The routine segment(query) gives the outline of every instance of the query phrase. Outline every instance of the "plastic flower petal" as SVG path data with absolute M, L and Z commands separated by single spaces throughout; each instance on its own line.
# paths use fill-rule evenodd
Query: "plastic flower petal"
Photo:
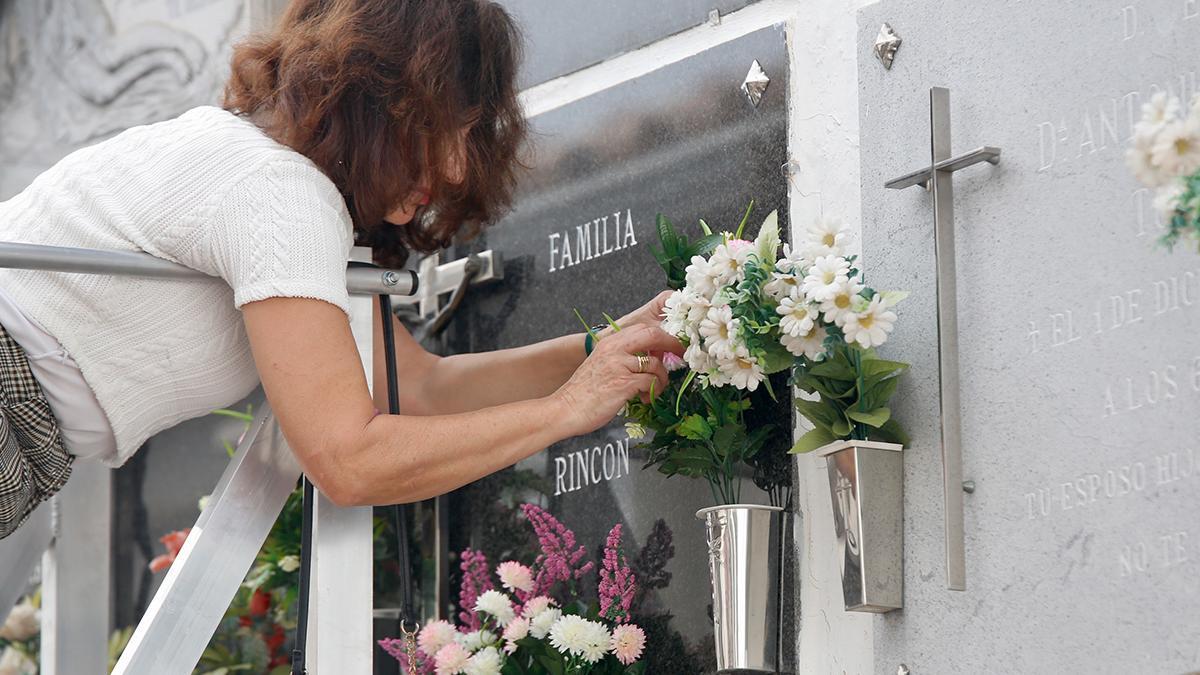
M 440 649 L 434 658 L 434 662 L 436 675 L 461 675 L 464 671 L 467 663 L 471 656 L 467 649 L 455 642 L 451 642 Z
M 426 625 L 418 634 L 417 643 L 421 651 L 428 655 L 436 655 L 442 647 L 455 641 L 458 632 L 452 624 L 444 620 L 437 620 Z
M 781 337 L 781 344 L 791 353 L 795 356 L 804 356 L 813 361 L 821 360 L 826 351 L 824 343 L 828 335 L 825 328 L 818 326 L 804 336 L 796 337 L 786 334 Z
M 510 591 L 516 591 L 531 592 L 534 586 L 533 574 L 530 568 L 518 562 L 508 561 L 499 565 L 496 571 L 502 585 Z
M 848 281 L 849 275 L 849 262 L 844 258 L 832 256 L 819 257 L 809 270 L 801 288 L 813 302 L 823 302 L 842 284 Z
M 883 306 L 881 296 L 875 296 L 864 311 L 847 316 L 843 325 L 843 329 L 847 343 L 856 343 L 865 348 L 877 347 L 885 342 L 894 325 L 897 318 L 896 314 L 888 310 Z
M 645 632 L 639 627 L 632 624 L 627 624 L 616 627 L 613 631 L 610 646 L 612 652 L 622 664 L 627 666 L 637 661 L 642 655 L 646 641 Z

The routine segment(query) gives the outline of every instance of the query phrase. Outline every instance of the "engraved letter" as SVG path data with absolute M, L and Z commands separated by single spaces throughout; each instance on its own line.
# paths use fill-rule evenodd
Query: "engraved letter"
M 631 213 L 631 209 L 627 209 L 625 225 L 625 231 L 622 243 L 622 247 L 638 245 L 637 244 Z
M 599 484 L 601 481 L 601 475 L 599 472 L 600 467 L 597 466 L 597 456 L 601 456 L 600 458 L 601 464 L 603 450 L 598 446 L 594 447 L 589 455 L 590 474 L 593 484 Z
M 1130 5 L 1122 8 L 1123 23 L 1124 31 L 1122 40 L 1127 41 L 1135 37 L 1137 30 L 1137 23 L 1138 25 L 1136 10 L 1134 6 Z
M 564 482 L 567 470 L 567 459 L 563 457 L 555 457 L 554 459 L 556 472 L 556 486 L 555 497 L 569 490 L 566 489 Z
M 577 257 L 580 262 L 591 260 L 593 256 L 591 242 L 591 224 L 589 222 L 582 225 L 576 226 Z
M 559 233 L 552 233 L 549 235 L 550 255 L 550 265 L 549 272 L 553 272 L 557 270 L 555 263 L 556 257 L 558 253 L 556 243 L 557 239 L 561 236 Z
M 1055 163 L 1057 148 L 1057 139 L 1053 123 L 1049 122 L 1041 122 L 1038 127 L 1041 153 L 1041 164 L 1038 169 L 1038 172 L 1043 172 L 1051 168 Z

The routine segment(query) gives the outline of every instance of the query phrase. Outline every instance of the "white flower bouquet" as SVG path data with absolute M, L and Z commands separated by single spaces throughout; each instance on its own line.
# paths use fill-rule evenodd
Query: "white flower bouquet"
M 668 391 L 647 403 L 630 401 L 625 411 L 639 429 L 653 430 L 648 463 L 669 475 L 676 473 L 708 478 L 718 502 L 731 503 L 737 500 L 736 463 L 754 460 L 771 435 L 790 434 L 788 426 L 747 424 L 746 416 L 761 386 L 775 399 L 771 375 L 793 373 L 787 381 L 817 398 L 795 400 L 798 410 L 815 426 L 790 449 L 801 453 L 842 438 L 905 443 L 904 433 L 892 418 L 886 405 L 908 365 L 880 359 L 874 350 L 887 340 L 898 318 L 893 309 L 906 293 L 877 291 L 864 284 L 854 256 L 847 255 L 848 231 L 833 223 L 817 223 L 808 230 L 806 242 L 799 246 L 781 245 L 776 212 L 767 216 L 753 242 L 742 237 L 750 209 L 735 232 L 715 233 L 701 220 L 705 236 L 693 245 L 663 217 L 658 224 L 663 249 L 655 254 L 675 291 L 667 301 L 662 326 L 687 346 L 679 375 L 673 377 Z
M 1154 207 L 1165 221 L 1166 231 L 1161 241 L 1171 249 L 1181 238 L 1187 238 L 1200 248 L 1200 94 L 1193 98 L 1190 106 L 1185 110 L 1179 99 L 1161 91 L 1142 107 L 1142 117 L 1135 127 L 1131 146 L 1127 152 L 1127 162 L 1140 182 L 1155 191 Z

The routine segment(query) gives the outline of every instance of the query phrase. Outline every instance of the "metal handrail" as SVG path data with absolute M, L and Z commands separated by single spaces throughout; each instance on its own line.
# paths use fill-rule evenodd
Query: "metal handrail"
M 197 270 L 143 252 L 114 250 L 105 250 L 6 242 L 0 242 L 0 267 L 86 274 L 114 274 L 160 278 L 213 278 Z M 416 294 L 418 287 L 418 277 L 414 271 L 384 269 L 356 264 L 347 267 L 347 289 L 352 294 L 377 295 L 381 294 L 410 296 Z

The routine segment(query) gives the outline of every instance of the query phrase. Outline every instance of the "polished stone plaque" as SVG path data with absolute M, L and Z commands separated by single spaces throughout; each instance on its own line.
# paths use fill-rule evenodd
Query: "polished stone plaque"
M 901 662 L 914 672 L 1187 672 L 1199 669 L 1200 589 L 1200 342 L 1200 259 L 1193 245 L 1165 251 L 1149 193 L 1138 185 L 1123 159 L 1141 104 L 1162 89 L 1187 99 L 1197 91 L 1195 45 L 1200 35 L 1200 4 L 1183 0 L 959 3 L 887 0 L 862 11 L 859 32 L 865 273 L 874 286 L 912 290 L 886 354 L 914 364 L 896 398 L 895 414 L 914 435 L 905 455 L 905 610 L 875 619 L 874 672 L 896 672 Z M 947 590 L 944 548 L 932 195 L 918 189 L 886 190 L 884 182 L 930 162 L 930 87 L 949 88 L 954 156 L 986 144 L 1003 148 L 1003 162 L 963 170 L 954 177 L 963 479 L 975 485 L 964 498 L 966 591 Z M 872 57 L 871 47 L 884 22 L 904 35 L 890 71 Z
M 500 0 L 519 23 L 525 38 L 525 59 L 521 77 L 522 86 L 528 86 L 549 80 L 648 44 L 674 33 L 709 22 L 712 11 L 720 14 L 740 9 L 755 0 L 672 0 L 668 2 L 640 2 L 633 0 L 598 2 L 586 0 Z
M 786 124 L 787 58 L 782 26 L 759 31 L 533 118 L 532 169 L 523 177 L 513 213 L 472 246 L 500 251 L 506 261 L 504 283 L 471 291 L 453 325 L 460 348 L 478 351 L 509 347 L 582 331 L 573 309 L 594 322 L 631 311 L 665 288 L 665 280 L 649 250 L 658 245 L 654 218 L 659 211 L 697 232 L 701 216 L 716 227 L 733 229 L 750 199 L 758 201 L 749 234 L 769 211 L 777 208 L 786 222 Z M 599 432 L 559 443 L 505 473 L 456 494 L 450 515 L 452 551 L 471 544 L 500 552 L 525 531 L 498 503 L 537 500 L 549 506 L 595 552 L 614 523 L 624 523 L 629 555 L 636 555 L 661 519 L 673 535 L 674 556 L 664 569 L 672 576 L 653 601 L 674 616 L 669 625 L 699 653 L 711 659 L 710 589 L 703 527 L 694 512 L 714 503 L 706 483 L 642 470 L 645 455 L 627 435 L 620 419 Z M 748 69 L 756 60 L 771 81 L 756 108 L 740 91 Z M 742 501 L 763 503 L 766 497 L 745 478 Z M 790 428 L 789 407 L 785 401 L 775 421 Z

